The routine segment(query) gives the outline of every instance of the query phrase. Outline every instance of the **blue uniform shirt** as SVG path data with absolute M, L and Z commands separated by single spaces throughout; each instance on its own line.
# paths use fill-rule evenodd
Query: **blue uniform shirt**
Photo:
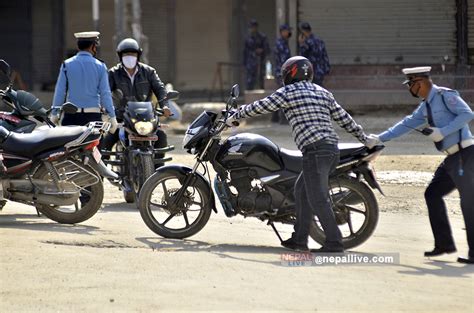
M 457 91 L 433 85 L 428 97 L 420 103 L 419 107 L 414 111 L 412 115 L 408 116 L 391 128 L 379 135 L 380 140 L 383 142 L 388 141 L 401 136 L 409 132 L 414 128 L 419 128 L 428 126 L 426 103 L 427 100 L 431 108 L 434 123 L 434 127 L 439 128 L 441 133 L 444 137 L 442 141 L 441 150 L 445 150 L 461 141 L 471 139 L 472 135 L 469 128 L 469 122 L 474 119 L 474 115 L 470 107 L 459 95 Z
M 111 117 L 115 117 L 115 113 L 109 85 L 107 69 L 104 63 L 93 57 L 90 52 L 80 51 L 73 57 L 66 60 L 61 67 L 55 89 L 52 107 L 53 114 L 57 114 L 64 102 L 71 102 L 80 108 L 97 108 L 104 107 L 107 113 Z

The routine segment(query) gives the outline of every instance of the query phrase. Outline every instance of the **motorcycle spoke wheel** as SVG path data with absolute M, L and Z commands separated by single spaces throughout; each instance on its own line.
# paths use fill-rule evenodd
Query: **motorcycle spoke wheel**
M 378 205 L 374 195 L 367 185 L 356 180 L 350 179 L 341 179 L 330 182 L 330 199 L 336 222 L 341 232 L 345 249 L 352 248 L 359 245 L 369 238 L 376 226 L 378 219 Z M 315 216 L 310 233 L 311 237 L 320 244 L 324 244 L 325 238 L 323 229 L 317 217 Z
M 49 218 L 57 222 L 67 224 L 73 224 L 82 222 L 92 217 L 100 208 L 102 203 L 104 192 L 102 180 L 95 184 L 81 190 L 79 199 L 74 204 L 68 205 L 61 205 L 61 206 L 49 204 L 35 204 L 37 210 Z M 50 174 L 44 166 L 40 166 L 33 177 L 37 179 L 52 181 Z M 93 169 L 86 166 L 87 170 L 93 171 Z

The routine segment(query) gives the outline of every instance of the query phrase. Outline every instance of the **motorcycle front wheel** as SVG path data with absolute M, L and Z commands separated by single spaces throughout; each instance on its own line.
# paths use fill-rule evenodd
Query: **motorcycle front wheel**
M 154 164 L 153 155 L 149 154 L 140 154 L 136 155 L 132 161 L 131 173 L 131 177 L 133 188 L 132 193 L 135 201 L 134 202 L 138 203 L 139 194 L 143 185 L 148 178 L 154 173 L 155 169 Z M 131 197 L 129 194 L 129 198 L 124 194 L 127 203 L 131 203 L 127 201 L 129 201 Z
M 166 238 L 181 239 L 192 236 L 199 232 L 207 223 L 210 217 L 211 213 L 210 197 L 209 188 L 203 181 L 197 180 L 185 189 L 183 195 L 179 200 L 174 198 L 182 188 L 182 183 L 185 179 L 185 174 L 180 174 L 173 171 L 168 172 L 162 171 L 154 174 L 148 179 L 141 189 L 138 204 L 141 216 L 145 223 L 152 231 L 161 236 Z M 170 204 L 177 200 L 177 204 L 173 206 Z
M 59 223 L 68 224 L 76 224 L 87 220 L 93 216 L 101 207 L 103 200 L 104 192 L 103 183 L 99 177 L 99 181 L 93 185 L 82 190 L 80 198 L 73 206 L 63 206 L 40 204 L 36 205 L 37 210 L 49 218 Z M 51 176 L 46 167 L 42 164 L 37 170 L 33 176 L 36 179 L 46 180 L 52 182 Z M 92 173 L 96 173 L 89 165 L 82 165 L 86 170 Z M 63 173 L 66 175 L 69 173 Z
M 364 183 L 353 178 L 339 178 L 330 181 L 330 192 L 331 202 L 336 221 L 342 234 L 344 249 L 350 249 L 360 245 L 366 241 L 371 236 L 375 229 L 378 221 L 379 211 L 378 204 L 374 194 L 370 188 Z M 318 243 L 323 245 L 325 241 L 325 234 L 316 216 L 311 223 L 310 232 L 310 237 Z

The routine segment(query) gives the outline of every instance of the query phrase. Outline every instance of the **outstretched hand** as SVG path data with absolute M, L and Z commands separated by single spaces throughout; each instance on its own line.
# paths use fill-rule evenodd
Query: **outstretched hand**
M 368 135 L 364 144 L 370 149 L 371 149 L 375 146 L 382 143 L 378 135 L 374 134 L 370 134 L 369 137 Z

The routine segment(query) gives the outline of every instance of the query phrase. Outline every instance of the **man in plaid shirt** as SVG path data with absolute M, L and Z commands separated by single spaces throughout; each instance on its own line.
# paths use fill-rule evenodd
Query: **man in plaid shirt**
M 303 170 L 296 182 L 295 188 L 296 210 L 297 221 L 291 238 L 282 242 L 283 246 L 293 250 L 309 251 L 307 244 L 311 221 L 315 212 L 326 235 L 326 240 L 323 247 L 312 252 L 343 252 L 342 236 L 337 224 L 330 204 L 328 187 L 329 183 L 329 176 L 339 162 L 338 137 L 333 127 L 331 120 L 336 121 L 340 126 L 353 135 L 361 142 L 367 145 L 373 144 L 373 139 L 367 137 L 363 130 L 337 102 L 329 91 L 311 82 L 313 77 L 313 68 L 308 59 L 300 56 L 289 58 L 283 65 L 281 72 L 283 81 L 285 86 L 265 98 L 250 104 L 242 106 L 225 122 L 230 126 L 238 119 L 245 118 L 276 111 L 282 109 L 290 124 L 295 141 L 303 156 Z

